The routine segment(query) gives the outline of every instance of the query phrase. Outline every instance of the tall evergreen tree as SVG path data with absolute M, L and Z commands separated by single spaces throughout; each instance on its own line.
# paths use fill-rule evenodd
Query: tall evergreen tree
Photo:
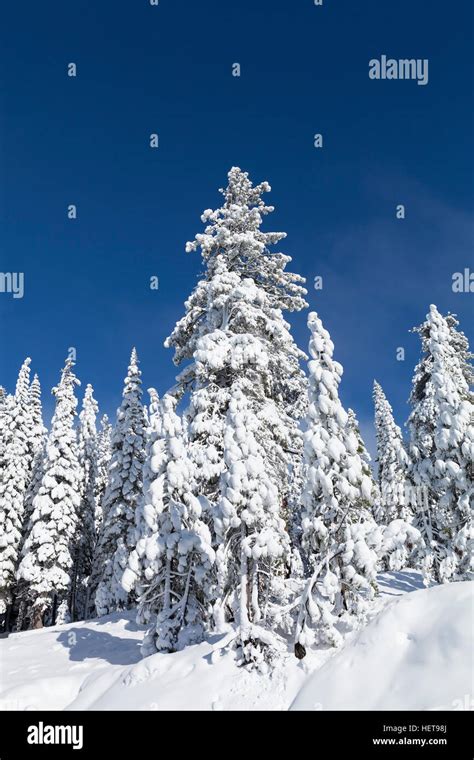
M 375 424 L 377 447 L 378 477 L 381 499 L 381 522 L 385 525 L 395 519 L 401 519 L 411 522 L 412 514 L 408 489 L 408 468 L 409 460 L 403 441 L 401 431 L 394 421 L 392 409 L 379 383 L 375 380 L 373 394 L 375 409 Z
M 6 392 L 3 386 L 0 386 L 0 482 L 2 482 L 6 465 L 5 452 L 7 443 L 10 437 L 10 415 L 12 400 L 12 396 Z
M 146 591 L 156 573 L 156 546 L 158 539 L 158 515 L 164 509 L 163 500 L 163 467 L 167 461 L 164 455 L 165 443 L 168 428 L 164 426 L 162 416 L 165 400 L 161 401 L 155 388 L 149 388 L 150 405 L 148 411 L 148 422 L 145 435 L 145 458 L 143 468 L 143 488 L 135 512 L 135 531 L 134 546 L 130 555 L 127 567 L 122 578 L 122 584 L 129 594 L 134 588 L 136 595 L 140 598 L 138 618 L 140 623 L 148 623 L 156 610 L 155 602 L 148 603 Z M 172 409 L 174 413 L 175 400 Z M 157 483 L 153 486 L 155 479 Z
M 41 484 L 34 499 L 29 532 L 23 547 L 18 576 L 29 584 L 29 592 L 33 598 L 33 607 L 31 624 L 35 627 L 42 627 L 45 617 L 52 623 L 67 621 L 72 582 L 74 540 L 76 535 L 77 513 L 80 503 L 80 468 L 78 459 L 77 438 L 74 426 L 77 403 L 75 388 L 79 383 L 73 372 L 74 361 L 67 359 L 61 377 L 59 385 L 52 389 L 56 404 L 45 452 Z
M 380 490 L 378 484 L 375 479 L 373 474 L 371 465 L 372 459 L 364 441 L 361 433 L 358 420 L 354 411 L 349 407 L 347 411 L 348 417 L 348 428 L 355 433 L 357 441 L 357 452 L 361 460 L 363 468 L 363 475 L 370 479 L 372 486 L 372 490 L 373 514 L 376 515 L 380 501 Z
M 43 421 L 41 394 L 41 385 L 37 374 L 35 374 L 29 390 L 29 397 L 32 425 L 29 444 L 31 460 L 33 461 L 38 452 L 42 448 L 47 431 Z
M 95 503 L 96 507 L 95 514 L 95 526 L 96 536 L 98 536 L 102 520 L 102 505 L 108 481 L 108 472 L 112 451 L 112 437 L 113 429 L 106 414 L 104 414 L 100 421 L 100 429 L 97 436 L 97 472 L 95 480 Z
M 107 489 L 103 501 L 103 518 L 101 530 L 94 557 L 90 583 L 90 602 L 94 601 L 98 615 L 103 615 L 118 609 L 127 609 L 135 600 L 135 595 L 124 591 L 121 581 L 123 573 L 127 565 L 129 555 L 135 544 L 135 511 L 142 489 L 142 473 L 145 451 L 145 412 L 142 404 L 141 373 L 138 366 L 137 352 L 133 348 L 127 375 L 124 382 L 122 402 L 117 412 L 117 419 L 112 441 L 112 453 L 109 466 Z
M 198 493 L 207 499 L 206 519 L 211 527 L 214 545 L 217 551 L 228 541 L 222 527 L 225 521 L 222 511 L 229 457 L 225 457 L 227 428 L 234 423 L 227 410 L 239 391 L 247 396 L 245 403 L 255 417 L 254 435 L 259 442 L 265 470 L 281 517 L 285 519 L 289 528 L 288 500 L 291 469 L 295 459 L 302 455 L 299 421 L 306 404 L 306 382 L 298 361 L 305 356 L 295 345 L 283 316 L 283 310 L 296 311 L 305 308 L 303 278 L 285 271 L 291 257 L 269 250 L 285 237 L 284 233 L 262 232 L 263 217 L 274 209 L 264 203 L 261 195 L 271 189 L 266 181 L 254 187 L 246 174 L 234 166 L 229 173 L 223 206 L 215 211 L 206 210 L 201 218 L 207 227 L 187 247 L 188 252 L 200 248 L 205 267 L 205 273 L 186 303 L 186 314 L 177 324 L 166 344 L 175 348 L 174 362 L 178 365 L 189 362 L 178 378 L 179 393 L 190 391 L 190 402 L 187 412 L 191 458 L 194 463 Z M 214 605 L 216 624 L 223 614 L 228 621 L 235 620 L 235 610 L 225 602 L 234 588 L 224 587 L 216 577 L 213 586 L 206 589 Z M 283 572 L 285 562 L 289 564 L 288 542 L 284 541 L 286 557 L 272 566 L 271 572 Z M 241 557 L 240 543 L 245 537 L 238 532 L 233 550 L 234 557 Z M 274 513 L 267 511 L 269 525 L 274 526 Z
M 367 472 L 360 450 L 360 440 L 348 415 L 339 400 L 338 388 L 343 372 L 342 366 L 333 359 L 334 346 L 318 315 L 311 313 L 307 322 L 311 332 L 309 351 L 312 358 L 308 363 L 309 377 L 309 408 L 304 437 L 307 480 L 303 498 L 303 547 L 308 555 L 312 571 L 302 595 L 296 630 L 295 655 L 300 658 L 305 655 L 306 646 L 316 640 L 323 644 L 337 645 L 342 640 L 338 624 L 341 617 L 347 624 L 354 624 L 364 617 L 370 600 L 376 591 L 376 570 L 381 537 L 372 516 L 374 493 L 373 479 Z
M 470 350 L 468 339 L 464 333 L 459 330 L 459 321 L 456 315 L 449 312 L 445 317 L 449 330 L 449 341 L 452 348 L 458 359 L 463 376 L 468 387 L 471 388 L 474 383 L 474 366 L 472 362 L 474 355 Z M 424 331 L 423 324 L 420 328 L 415 328 L 414 332 Z
M 4 441 L 4 436 L 6 432 L 6 414 L 9 395 L 4 387 L 0 385 L 0 461 L 1 461 L 3 441 Z
M 31 476 L 25 498 L 25 526 L 30 521 L 33 509 L 33 500 L 39 489 L 44 472 L 43 470 L 45 451 L 45 446 L 47 438 L 47 429 L 44 424 L 43 420 L 41 394 L 41 388 L 38 376 L 37 377 L 36 373 L 30 387 L 30 405 L 32 426 L 29 441 L 29 451 L 32 462 L 31 471 Z
M 32 418 L 30 402 L 30 366 L 31 360 L 27 358 L 20 369 L 14 397 L 10 397 L 4 405 L 2 415 L 3 430 L 2 459 L 0 483 L 0 615 L 5 615 L 5 628 L 9 627 L 9 615 L 14 595 L 16 583 L 15 576 L 22 536 L 25 496 L 31 473 L 32 452 L 31 448 Z
M 144 496 L 137 511 L 137 543 L 129 558 L 129 565 L 123 576 L 124 589 L 129 593 L 135 588 L 139 594 L 139 620 L 150 625 L 142 647 L 144 656 L 159 651 L 173 651 L 199 639 L 203 632 L 203 599 L 202 588 L 214 559 L 209 530 L 202 520 L 202 503 L 194 494 L 194 466 L 187 453 L 186 442 L 181 420 L 175 412 L 176 398 L 168 394 L 163 397 L 159 409 L 155 409 L 153 400 L 151 421 L 154 427 L 147 451 Z
M 241 387 L 234 383 L 228 411 L 224 439 L 224 452 L 225 468 L 221 476 L 221 498 L 218 504 L 218 517 L 215 521 L 218 548 L 216 565 L 217 573 L 217 597 L 221 606 L 215 608 L 215 613 L 236 621 L 238 633 L 239 657 L 242 663 L 265 667 L 267 661 L 273 659 L 279 648 L 277 639 L 271 631 L 271 608 L 277 589 L 274 580 L 277 568 L 288 554 L 289 536 L 279 508 L 278 489 L 265 466 L 265 449 L 258 439 L 259 425 L 255 410 L 259 400 L 254 401 L 251 387 L 243 382 Z
M 96 418 L 98 411 L 98 405 L 93 395 L 93 387 L 88 383 L 85 391 L 80 419 L 78 442 L 79 460 L 81 471 L 81 501 L 78 513 L 77 537 L 75 543 L 74 571 L 73 582 L 73 595 L 71 607 L 72 617 L 76 620 L 85 618 L 86 613 L 87 583 L 91 571 L 93 555 L 95 549 L 96 539 L 95 523 L 96 515 L 96 483 L 98 471 L 98 463 Z
M 474 487 L 473 467 L 474 455 L 474 429 L 472 423 L 474 412 L 473 394 L 469 391 L 468 378 L 472 377 L 467 342 L 464 335 L 457 333 L 453 318 L 445 319 L 432 304 L 425 322 L 416 330 L 421 337 L 423 356 L 416 368 L 410 400 L 412 409 L 409 419 L 411 467 L 410 476 L 413 486 L 421 488 L 423 496 L 417 506 L 415 523 L 423 535 L 425 546 L 421 563 L 426 582 L 444 582 L 472 576 L 473 523 L 472 518 Z
M 7 393 L 3 386 L 0 386 L 0 482 L 3 477 L 4 469 L 6 465 L 5 452 L 7 443 L 10 437 L 10 429 L 11 407 L 13 401 L 13 397 Z
M 35 374 L 30 387 L 30 405 L 32 425 L 31 434 L 28 442 L 29 452 L 32 459 L 31 470 L 31 475 L 25 495 L 22 538 L 20 546 L 19 557 L 21 557 L 24 543 L 31 529 L 31 520 L 33 512 L 33 501 L 39 490 L 44 473 L 44 462 L 47 431 L 43 421 L 41 394 L 41 388 L 38 376 Z M 17 631 L 21 631 L 25 625 L 32 608 L 32 599 L 29 586 L 24 580 L 18 578 L 16 595 L 18 604 L 17 618 L 15 626 Z

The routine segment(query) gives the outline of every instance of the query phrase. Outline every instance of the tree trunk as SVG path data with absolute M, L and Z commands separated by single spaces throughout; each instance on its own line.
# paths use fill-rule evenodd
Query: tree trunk
M 14 602 L 12 601 L 7 607 L 5 616 L 4 629 L 5 633 L 8 633 L 11 629 L 11 622 L 13 607 Z
M 251 593 L 252 605 L 252 613 L 253 611 L 252 620 L 255 622 L 259 622 L 261 618 L 261 613 L 259 601 L 258 574 L 258 562 L 256 559 L 253 564 L 252 575 L 252 589 Z
M 241 557 L 240 580 L 240 615 L 239 613 L 240 637 L 243 644 L 248 640 L 250 633 L 249 629 L 248 604 L 248 559 L 243 549 L 243 543 L 245 536 L 245 527 L 242 522 L 241 529 Z
M 40 607 L 35 607 L 33 612 L 32 623 L 32 629 L 41 629 L 43 626 L 43 609 Z
M 90 590 L 89 586 L 87 586 L 84 605 L 84 620 L 88 620 L 90 617 L 90 612 L 89 608 L 90 604 Z
M 69 598 L 69 608 L 71 617 L 71 621 L 75 622 L 77 619 L 77 584 L 78 572 L 77 561 L 75 561 L 72 574 L 72 580 Z
M 170 593 L 171 585 L 170 581 L 171 567 L 171 563 L 168 557 L 166 561 L 165 574 L 164 594 L 163 601 L 163 610 L 168 614 L 170 609 L 171 603 L 171 597 Z
M 57 594 L 54 594 L 53 600 L 53 604 L 51 614 L 51 625 L 54 625 L 56 620 L 57 611 L 58 605 L 58 601 Z
M 18 614 L 15 626 L 15 631 L 18 632 L 23 630 L 25 615 L 26 604 L 24 600 L 21 600 L 19 607 Z

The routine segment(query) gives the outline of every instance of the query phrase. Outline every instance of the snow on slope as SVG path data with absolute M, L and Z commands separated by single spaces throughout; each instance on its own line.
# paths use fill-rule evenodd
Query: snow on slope
M 82 687 L 101 674 L 107 675 L 111 682 L 123 671 L 124 665 L 141 661 L 140 646 L 144 631 L 134 623 L 134 612 L 110 615 L 97 620 L 58 626 L 13 634 L 0 640 L 0 709 L 24 710 L 31 709 L 62 710 L 73 701 Z
M 434 708 L 452 705 L 453 700 L 472 693 L 471 626 L 473 584 L 463 583 L 423 590 L 419 574 L 407 571 L 380 575 L 382 596 L 378 605 L 379 612 L 365 630 L 350 636 L 341 650 L 320 650 L 298 662 L 291 653 L 270 679 L 237 667 L 227 646 L 234 633 L 211 637 L 205 642 L 174 654 L 157 654 L 142 661 L 139 649 L 144 630 L 135 624 L 133 612 L 108 616 L 101 619 L 12 635 L 0 641 L 0 709 L 131 709 L 154 710 L 179 709 L 199 710 L 260 709 L 331 709 Z
M 290 709 L 297 710 L 327 710 L 350 709 L 354 710 L 401 709 L 453 709 L 474 694 L 472 648 L 474 582 L 466 582 L 434 587 L 406 595 L 388 606 L 335 657 L 307 679 Z

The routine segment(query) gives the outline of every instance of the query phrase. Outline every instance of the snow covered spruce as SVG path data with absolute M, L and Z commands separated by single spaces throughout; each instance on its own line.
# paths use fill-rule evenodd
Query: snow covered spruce
M 350 621 L 354 623 L 364 618 L 369 602 L 375 594 L 378 553 L 383 538 L 373 518 L 373 508 L 376 487 L 361 448 L 354 419 L 344 409 L 339 399 L 338 388 L 343 372 L 342 366 L 333 359 L 334 346 L 317 313 L 310 313 L 308 320 L 311 337 L 309 347 L 309 405 L 304 438 L 304 454 L 307 467 L 306 484 L 303 493 L 302 546 L 308 558 L 310 574 L 303 591 L 297 623 L 295 653 L 300 657 L 304 656 L 306 646 L 316 641 L 323 644 L 338 645 L 341 640 L 341 624 Z
M 161 397 L 150 387 L 150 407 L 144 407 L 137 353 L 133 350 L 114 426 L 104 414 L 97 430 L 99 409 L 91 384 L 86 386 L 78 419 L 73 362 L 68 360 L 54 393 L 56 404 L 49 434 L 43 426 L 40 385 L 36 375 L 30 385 L 30 358 L 23 363 L 13 395 L 0 386 L 0 620 L 4 630 L 20 630 L 136 608 L 139 622 L 147 626 L 142 655 L 179 650 L 211 633 L 226 631 L 239 664 L 264 671 L 292 649 L 300 659 L 310 646 L 338 646 L 346 632 L 365 623 L 377 592 L 377 570 L 421 569 L 427 585 L 472 578 L 473 427 L 472 356 L 454 315 L 443 316 L 432 306 L 425 322 L 416 330 L 422 340 L 422 357 L 415 370 L 406 442 L 380 384 L 374 382 L 377 480 L 353 410 L 345 409 L 339 397 L 342 367 L 333 357 L 334 345 L 318 314 L 311 312 L 308 372 L 301 365 L 307 358 L 294 341 L 284 314 L 306 309 L 304 279 L 286 270 L 290 257 L 273 249 L 286 234 L 261 230 L 266 216 L 274 210 L 262 198 L 271 189 L 266 182 L 254 186 L 246 173 L 235 167 L 229 173 L 221 207 L 203 212 L 204 228 L 185 249 L 202 252 L 203 272 L 166 344 L 174 349 L 174 363 L 181 368 L 174 387 Z
M 412 513 L 410 502 L 410 495 L 407 489 L 408 483 L 408 467 L 409 459 L 403 441 L 401 431 L 394 421 L 392 409 L 379 383 L 374 381 L 375 426 L 377 445 L 378 478 L 380 489 L 380 499 L 379 504 L 382 511 L 380 517 L 385 522 L 400 518 L 411 521 Z
M 111 454 L 108 469 L 108 483 L 103 497 L 101 526 L 94 555 L 89 583 L 89 607 L 95 606 L 98 616 L 119 609 L 127 609 L 135 598 L 125 592 L 121 582 L 130 552 L 134 546 L 134 535 L 135 513 L 138 501 L 142 491 L 142 475 L 145 447 L 145 429 L 146 423 L 145 410 L 141 402 L 141 371 L 139 370 L 137 353 L 134 347 L 131 354 L 130 362 L 124 384 L 122 403 L 117 412 L 117 418 L 111 444 Z
M 88 581 L 91 571 L 96 542 L 96 507 L 98 468 L 98 438 L 96 426 L 96 418 L 99 406 L 93 396 L 93 388 L 89 383 L 85 391 L 82 408 L 79 418 L 78 445 L 79 461 L 81 469 L 81 487 L 80 491 L 81 501 L 78 513 L 78 534 L 75 547 L 73 585 L 73 594 L 71 608 L 72 619 L 85 619 L 88 600 Z
M 456 330 L 458 323 L 453 315 L 444 318 L 432 304 L 425 322 L 415 330 L 421 337 L 423 356 L 416 369 L 410 399 L 412 411 L 408 421 L 410 436 L 410 460 L 409 475 L 412 485 L 418 489 L 419 497 L 416 505 L 415 524 L 425 539 L 418 563 L 428 583 L 432 581 L 441 582 L 472 577 L 474 540 L 473 518 L 474 492 L 474 397 L 469 388 L 472 378 L 471 356 L 465 336 Z
M 129 594 L 135 586 L 140 591 L 138 617 L 140 621 L 152 624 L 143 644 L 144 655 L 159 651 L 174 651 L 186 644 L 198 641 L 202 638 L 206 618 L 204 589 L 214 557 L 209 529 L 202 519 L 202 500 L 196 496 L 195 469 L 188 453 L 181 419 L 175 412 L 176 398 L 167 393 L 160 402 L 152 392 L 148 455 L 145 467 L 145 479 L 144 496 L 136 512 L 136 548 L 132 552 L 121 584 Z
M 22 538 L 22 527 L 27 490 L 30 474 L 30 468 L 35 452 L 37 440 L 33 420 L 34 403 L 31 402 L 29 377 L 31 359 L 27 358 L 21 367 L 14 396 L 8 396 L 2 404 L 1 419 L 2 424 L 0 458 L 1 473 L 0 488 L 0 613 L 9 614 L 13 598 L 15 583 L 15 575 Z
M 246 173 L 235 167 L 230 170 L 222 208 L 204 211 L 205 230 L 186 246 L 189 252 L 200 248 L 206 271 L 186 303 L 186 312 L 166 342 L 175 348 L 175 364 L 187 363 L 177 380 L 180 395 L 189 394 L 189 404 L 185 413 L 190 456 L 195 472 L 195 489 L 205 505 L 204 518 L 209 527 L 216 556 L 211 576 L 202 592 L 209 627 L 218 629 L 227 622 L 237 625 L 237 642 L 243 662 L 271 659 L 270 632 L 272 627 L 270 611 L 277 578 L 286 575 L 290 563 L 288 498 L 290 485 L 289 472 L 302 449 L 298 423 L 306 406 L 306 381 L 298 362 L 304 357 L 292 338 L 282 312 L 305 308 L 303 278 L 285 271 L 291 257 L 271 250 L 286 234 L 261 231 L 264 217 L 274 210 L 261 197 L 271 189 L 266 182 L 253 186 Z
M 421 535 L 413 523 L 413 506 L 416 501 L 416 490 L 411 485 L 409 479 L 409 459 L 400 429 L 394 421 L 392 409 L 380 385 L 374 380 L 375 429 L 377 445 L 378 479 L 380 492 L 375 511 L 375 518 L 377 523 L 385 526 L 383 545 L 382 569 L 391 570 L 399 570 L 416 564 L 416 553 L 423 544 Z
M 78 454 L 77 437 L 74 425 L 77 403 L 74 391 L 79 382 L 73 372 L 73 362 L 68 359 L 62 372 L 59 385 L 53 389 L 56 405 L 42 465 L 42 476 L 38 491 L 33 500 L 33 510 L 17 576 L 28 584 L 32 605 L 31 623 L 33 627 L 41 626 L 45 614 L 53 622 L 68 622 L 69 616 L 75 549 L 78 534 L 77 523 L 80 501 L 80 487 L 81 473 Z

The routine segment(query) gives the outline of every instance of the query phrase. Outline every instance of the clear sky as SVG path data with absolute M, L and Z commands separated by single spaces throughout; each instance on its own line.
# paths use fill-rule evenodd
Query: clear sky
M 50 387 L 56 383 L 69 346 L 77 348 L 77 373 L 83 385 L 92 382 L 102 411 L 115 413 L 132 345 L 138 348 L 145 388 L 155 386 L 161 394 L 174 382 L 172 352 L 162 347 L 202 269 L 198 253 L 186 254 L 183 245 L 202 229 L 201 210 L 222 204 L 218 193 L 232 164 L 242 167 L 258 182 L 266 178 L 273 187 L 268 199 L 276 208 L 264 227 L 289 233 L 280 248 L 293 257 L 291 268 L 307 277 L 310 307 L 319 312 L 335 343 L 335 356 L 346 368 L 340 392 L 344 403 L 355 408 L 371 449 L 372 383 L 376 376 L 393 404 L 398 424 L 405 423 L 412 371 L 419 355 L 419 341 L 408 329 L 422 321 L 431 302 L 458 314 L 465 333 L 472 338 L 474 293 L 452 293 L 452 273 L 472 268 L 473 124 L 472 2 L 433 0 L 325 0 L 320 8 L 310 0 L 160 0 L 156 8 L 146 0 L 52 0 L 46 3 L 24 0 L 3 8 L 1 33 L 0 152 L 0 271 L 25 273 L 25 294 L 21 300 L 0 292 L 1 347 L 0 380 L 11 391 L 21 362 L 29 354 L 42 383 L 47 417 L 51 412 Z M 369 60 L 382 57 L 429 59 L 429 82 L 368 79 Z M 307 348 L 306 313 L 291 318 L 297 343 Z M 149 134 L 159 133 L 159 149 L 149 148 Z M 77 220 L 67 219 L 68 204 L 77 204 Z M 313 134 L 323 133 L 323 149 L 313 147 Z M 396 219 L 396 204 L 405 204 L 406 219 Z M 148 288 L 151 275 L 159 276 L 159 291 Z M 312 288 L 315 275 L 323 276 L 323 291 Z M 77 64 L 77 77 L 67 77 L 67 64 Z M 405 361 L 396 361 L 396 347 L 405 347 Z M 232 64 L 240 63 L 241 77 L 232 76 Z

